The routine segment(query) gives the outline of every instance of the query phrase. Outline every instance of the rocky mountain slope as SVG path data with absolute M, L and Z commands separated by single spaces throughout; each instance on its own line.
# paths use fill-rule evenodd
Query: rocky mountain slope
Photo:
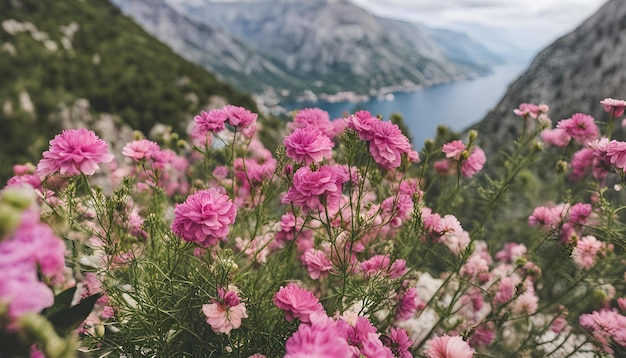
M 113 0 L 123 11 L 133 17 L 149 31 L 167 43 L 179 53 L 204 65 L 219 70 L 218 62 L 234 64 L 258 57 L 257 66 L 244 73 L 245 78 L 228 71 L 220 72 L 223 77 L 239 86 L 258 93 L 268 90 L 292 96 L 306 92 L 329 93 L 348 91 L 365 94 L 384 88 L 412 88 L 464 78 L 474 72 L 485 70 L 486 62 L 462 63 L 446 57 L 444 49 L 421 29 L 411 24 L 378 18 L 346 0 L 318 0 L 302 1 L 280 0 L 235 1 L 223 2 L 166 0 L 151 1 L 143 0 Z M 222 44 L 214 42 L 209 46 L 205 45 L 217 33 L 229 33 L 232 38 L 228 44 L 238 43 L 257 52 L 247 52 L 238 58 Z M 199 60 L 191 54 L 202 49 L 209 53 Z M 189 21 L 185 24 L 180 23 L 181 16 Z M 189 32 L 192 26 L 198 33 Z
M 64 127 L 99 125 L 106 122 L 112 125 L 101 131 L 101 135 L 116 136 L 111 126 L 123 126 L 148 132 L 156 122 L 169 125 L 179 132 L 183 132 L 186 123 L 212 99 L 220 98 L 224 102 L 243 105 L 254 110 L 255 105 L 251 97 L 218 80 L 201 67 L 179 57 L 167 46 L 153 38 L 106 0 L 66 0 L 62 1 L 12 0 L 0 2 L 0 142 L 0 179 L 6 179 L 12 164 L 38 160 L 50 139 Z
M 560 119 L 569 118 L 573 113 L 581 112 L 593 115 L 598 120 L 607 119 L 599 102 L 606 97 L 626 99 L 626 1 L 618 0 L 611 0 L 575 30 L 559 39 L 537 55 L 526 72 L 510 85 L 505 95 L 498 105 L 479 123 L 475 127 L 480 131 L 487 147 L 492 149 L 516 137 L 522 128 L 516 122 L 521 120 L 513 115 L 513 111 L 521 102 L 536 103 L 547 103 L 551 106 L 550 116 L 554 123 Z

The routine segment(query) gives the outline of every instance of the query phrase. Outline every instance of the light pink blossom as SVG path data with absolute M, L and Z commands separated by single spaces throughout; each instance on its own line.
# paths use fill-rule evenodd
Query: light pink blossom
M 556 128 L 554 129 L 548 129 L 544 130 L 541 134 L 541 138 L 543 139 L 546 144 L 550 144 L 559 147 L 564 147 L 568 145 L 571 140 L 571 137 L 565 129 L 561 128 Z
M 452 336 L 444 335 L 431 339 L 428 343 L 428 348 L 425 352 L 426 357 L 431 358 L 469 358 L 473 357 L 474 350 L 470 347 L 468 343 L 459 336 Z
M 339 129 L 340 124 L 334 125 L 331 123 L 328 112 L 318 108 L 306 108 L 300 110 L 295 114 L 293 122 L 288 123 L 288 128 L 294 130 L 298 128 L 314 127 L 321 131 L 323 134 L 332 139 Z
M 204 304 L 202 307 L 202 311 L 206 317 L 206 321 L 211 327 L 214 332 L 219 333 L 223 333 L 229 335 L 232 329 L 238 329 L 241 325 L 243 319 L 248 317 L 245 305 L 240 299 L 236 291 L 219 288 L 218 291 L 218 299 L 213 301 L 211 304 Z
M 228 105 L 221 109 L 224 114 L 228 123 L 229 124 L 234 127 L 246 128 L 254 125 L 257 119 L 258 115 L 242 107 L 232 105 Z
M 77 130 L 73 129 L 64 130 L 61 134 L 56 135 L 50 142 L 49 150 L 43 152 L 43 157 L 37 165 L 37 174 L 42 178 L 59 171 L 60 175 L 77 175 L 82 173 L 86 175 L 93 175 L 99 167 L 99 163 L 111 162 L 115 158 L 108 151 L 108 145 L 93 132 L 83 128 Z
M 477 173 L 482 169 L 486 161 L 486 157 L 484 152 L 481 148 L 477 147 L 473 147 L 470 152 L 468 158 L 462 162 L 461 167 L 461 172 L 464 177 L 469 178 L 473 177 Z
M 228 113 L 222 109 L 214 109 L 207 112 L 203 111 L 198 115 L 194 116 L 195 127 L 193 131 L 203 136 L 205 136 L 211 133 L 217 133 L 225 129 L 225 123 L 228 117 Z
M 626 142 L 617 141 L 613 140 L 608 143 L 606 150 L 606 154 L 611 164 L 625 172 L 626 172 Z
M 273 300 L 275 305 L 286 313 L 286 320 L 291 321 L 296 318 L 305 323 L 311 323 L 311 314 L 318 313 L 325 314 L 324 308 L 312 292 L 300 287 L 293 283 L 290 283 L 286 286 L 282 286 L 274 296 Z
M 571 255 L 576 265 L 582 269 L 587 270 L 594 266 L 595 264 L 598 252 L 606 246 L 603 242 L 599 241 L 593 236 L 589 235 L 581 238 L 577 241 L 576 246 L 573 250 Z
M 338 206 L 339 198 L 341 194 L 341 184 L 338 179 L 335 169 L 329 166 L 321 166 L 318 171 L 313 171 L 308 167 L 302 167 L 297 170 L 293 178 L 293 183 L 286 194 L 282 199 L 282 203 L 293 203 L 298 206 L 302 207 L 304 211 L 315 210 L 323 210 L 323 201 L 330 208 Z
M 466 150 L 466 147 L 464 143 L 460 140 L 454 140 L 454 141 L 444 144 L 442 148 L 442 152 L 446 154 L 446 158 L 452 159 L 458 161 L 460 161 L 462 152 Z
M 156 142 L 144 139 L 128 142 L 121 151 L 123 155 L 132 159 L 135 161 L 139 161 L 151 158 L 154 153 L 160 150 L 159 146 Z
M 622 100 L 619 100 L 611 98 L 605 98 L 604 100 L 600 101 L 605 111 L 611 115 L 616 118 L 622 116 L 626 107 L 626 101 Z

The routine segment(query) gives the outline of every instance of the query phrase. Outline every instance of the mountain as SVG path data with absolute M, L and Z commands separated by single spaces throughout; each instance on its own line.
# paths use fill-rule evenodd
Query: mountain
M 521 126 L 517 123 L 520 119 L 514 116 L 513 111 L 521 103 L 547 103 L 550 107 L 550 113 L 553 123 L 579 112 L 590 114 L 598 120 L 607 119 L 599 102 L 607 97 L 626 99 L 626 41 L 626 1 L 618 0 L 610 0 L 575 30 L 557 40 L 537 55 L 525 73 L 512 83 L 499 103 L 475 128 L 484 134 L 481 138 L 491 140 L 484 144 L 492 150 L 506 142 L 510 142 L 520 134 Z
M 493 52 L 483 45 L 466 34 L 461 32 L 444 29 L 434 29 L 424 28 L 426 34 L 436 42 L 443 51 L 443 54 L 450 60 L 461 65 L 467 65 L 471 67 L 481 64 L 485 66 L 491 66 L 504 63 L 504 57 Z
M 148 34 L 106 0 L 75 0 L 53 1 L 27 0 L 2 0 L 0 4 L 0 125 L 0 164 L 0 179 L 6 179 L 11 164 L 38 160 L 48 141 L 65 126 L 72 125 L 102 124 L 105 118 L 117 125 L 126 125 L 146 133 L 157 123 L 172 126 L 175 131 L 182 132 L 187 122 L 213 98 L 255 109 L 255 104 L 251 97 L 218 80 L 203 68 L 179 57 L 171 49 Z M 111 131 L 104 130 L 104 135 L 115 136 Z
M 220 73 L 227 80 L 258 93 L 263 84 L 268 83 L 272 89 L 287 96 L 312 91 L 318 93 L 331 93 L 350 91 L 362 94 L 370 94 L 382 88 L 414 88 L 464 78 L 477 71 L 486 70 L 483 64 L 459 64 L 447 58 L 443 49 L 422 30 L 412 24 L 378 18 L 346 0 L 314 0 L 304 1 L 282 0 L 234 1 L 224 2 L 167 0 L 169 8 L 162 3 L 166 0 L 113 0 L 124 12 L 136 19 L 142 26 L 189 59 L 186 48 L 202 49 L 211 54 L 199 62 L 208 68 L 219 68 L 211 57 L 218 57 L 221 62 L 234 62 L 221 46 L 203 46 L 196 38 L 208 39 L 218 31 L 232 35 L 231 44 L 236 42 L 256 51 L 256 55 L 276 67 L 258 67 L 258 71 L 251 71 L 246 75 L 247 83 L 227 72 Z M 177 22 L 184 17 L 190 22 L 185 26 Z M 186 29 L 195 28 L 199 33 L 194 34 Z M 254 54 L 248 53 L 242 58 L 251 58 Z

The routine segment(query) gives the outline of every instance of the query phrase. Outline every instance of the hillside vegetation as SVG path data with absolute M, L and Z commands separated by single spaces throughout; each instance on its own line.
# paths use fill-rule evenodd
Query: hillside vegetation
M 250 97 L 235 90 L 231 86 L 220 81 L 200 67 L 184 60 L 163 44 L 149 35 L 106 0 L 84 0 L 50 1 L 28 0 L 1 0 L 0 5 L 0 93 L 0 163 L 11 164 L 35 160 L 47 146 L 47 141 L 62 128 L 60 120 L 50 121 L 51 116 L 80 99 L 88 99 L 92 113 L 107 113 L 118 115 L 122 122 L 147 133 L 156 122 L 172 126 L 178 131 L 188 122 L 192 115 L 205 106 L 211 96 L 218 95 L 227 102 L 255 109 L 254 103 Z M 0 177 L 6 179 L 10 165 L 4 165 Z

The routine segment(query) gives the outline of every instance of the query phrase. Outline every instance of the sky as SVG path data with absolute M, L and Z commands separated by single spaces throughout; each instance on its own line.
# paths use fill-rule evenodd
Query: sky
M 559 37 L 573 30 L 587 18 L 597 11 L 608 0 L 351 0 L 356 4 L 379 16 L 419 23 L 431 28 L 442 28 L 466 31 L 470 28 L 483 27 L 514 43 L 520 48 L 526 51 L 536 52 L 550 44 Z

